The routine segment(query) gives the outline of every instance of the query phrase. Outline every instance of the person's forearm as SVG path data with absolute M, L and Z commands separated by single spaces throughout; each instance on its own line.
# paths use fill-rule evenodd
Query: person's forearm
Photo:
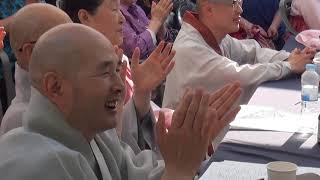
M 151 20 L 148 26 L 146 27 L 155 33 L 156 34 L 157 34 L 161 27 L 163 23 L 159 22 L 161 21 L 153 20 L 151 18 Z
M 149 93 L 137 91 L 135 90 L 133 94 L 133 99 L 136 109 L 138 117 L 138 119 L 142 119 L 150 110 L 151 106 L 150 104 L 151 98 L 151 92 Z
M 271 26 L 273 26 L 277 28 L 278 29 L 282 21 L 282 16 L 281 18 L 280 10 L 278 10 L 275 15 L 272 22 Z
M 244 18 L 242 16 L 240 22 L 240 27 L 246 30 L 247 30 L 251 29 L 253 24 Z
M 129 28 L 124 28 L 124 39 L 126 39 L 126 41 L 120 46 L 123 48 L 124 52 L 128 57 L 132 57 L 134 50 L 137 46 L 140 50 L 140 58 L 143 60 L 150 55 L 150 54 L 155 47 L 155 45 L 152 34 L 151 33 L 148 29 L 139 34 L 136 33 L 134 29 L 127 27 Z M 155 40 L 156 42 L 156 37 Z

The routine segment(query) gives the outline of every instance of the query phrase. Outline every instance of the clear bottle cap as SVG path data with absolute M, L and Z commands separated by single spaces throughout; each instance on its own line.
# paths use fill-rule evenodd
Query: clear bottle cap
M 306 64 L 306 70 L 309 71 L 315 71 L 316 67 L 316 65 L 314 64 Z

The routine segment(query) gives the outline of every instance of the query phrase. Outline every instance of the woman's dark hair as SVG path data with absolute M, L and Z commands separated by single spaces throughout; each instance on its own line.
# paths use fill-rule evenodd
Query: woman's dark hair
M 63 10 L 69 15 L 73 22 L 77 23 L 81 23 L 78 16 L 78 13 L 80 9 L 83 9 L 87 11 L 91 14 L 93 15 L 95 14 L 97 9 L 104 1 L 105 0 L 60 0 L 59 5 L 59 7 Z

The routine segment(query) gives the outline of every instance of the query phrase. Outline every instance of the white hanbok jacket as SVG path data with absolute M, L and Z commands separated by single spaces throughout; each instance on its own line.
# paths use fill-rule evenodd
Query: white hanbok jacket
M 243 89 L 242 95 L 240 99 L 240 104 L 247 104 L 259 84 L 271 80 L 277 80 L 287 76 L 290 72 L 290 68 L 289 63 L 284 61 L 288 58 L 289 53 L 282 51 L 276 51 L 269 49 L 263 48 L 254 40 L 237 40 L 228 35 L 214 48 L 215 39 L 209 30 L 200 23 L 192 13 L 188 12 L 185 15 L 182 27 L 174 43 L 173 48 L 176 52 L 174 59 L 175 65 L 173 69 L 167 77 L 163 103 L 163 107 L 175 109 L 177 104 L 187 87 L 202 87 L 212 92 L 222 87 L 228 83 L 235 81 L 239 81 Z M 217 49 L 222 51 L 217 53 Z

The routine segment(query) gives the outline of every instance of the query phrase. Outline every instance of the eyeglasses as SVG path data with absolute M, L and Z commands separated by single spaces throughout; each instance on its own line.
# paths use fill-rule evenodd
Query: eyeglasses
M 242 3 L 243 0 L 209 0 L 210 2 L 219 3 L 231 5 L 239 4 L 243 4 Z
M 233 8 L 234 9 L 238 7 L 242 7 L 243 0 L 208 0 L 211 2 L 224 4 L 232 6 Z
M 23 45 L 28 43 L 29 44 L 34 44 L 38 41 L 30 41 L 32 42 L 27 42 L 23 43 L 22 47 L 17 50 L 20 52 L 24 51 L 23 50 Z

